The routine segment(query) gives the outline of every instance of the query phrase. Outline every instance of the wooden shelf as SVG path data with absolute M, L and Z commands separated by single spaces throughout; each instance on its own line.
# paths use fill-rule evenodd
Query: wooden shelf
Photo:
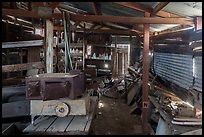
M 71 56 L 76 57 L 83 57 L 83 53 L 71 53 Z
M 70 48 L 83 48 L 83 43 L 70 43 Z M 57 45 L 62 48 L 64 48 L 64 42 L 60 43 Z
M 110 46 L 109 44 L 109 46 L 104 44 L 85 44 L 88 45 L 95 46 L 103 48 L 114 48 L 114 46 Z
M 96 59 L 92 58 L 84 58 L 87 60 L 93 60 L 106 61 L 112 61 L 108 59 L 104 59 L 94 58 Z

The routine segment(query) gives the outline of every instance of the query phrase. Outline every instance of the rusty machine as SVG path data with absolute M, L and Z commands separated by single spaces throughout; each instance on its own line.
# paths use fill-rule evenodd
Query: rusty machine
M 74 70 L 75 71 L 71 71 L 68 73 L 48 73 L 31 76 L 26 78 L 26 96 L 30 101 L 30 112 L 32 119 L 32 123 L 34 122 L 35 116 L 44 115 L 52 116 L 65 117 L 71 115 L 86 115 L 88 111 L 90 104 L 90 100 L 88 96 L 85 92 L 85 76 L 83 72 L 78 71 Z

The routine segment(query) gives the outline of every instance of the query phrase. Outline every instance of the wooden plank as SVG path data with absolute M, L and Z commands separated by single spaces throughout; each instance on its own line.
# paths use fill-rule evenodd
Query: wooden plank
M 38 132 L 45 132 L 48 128 L 57 118 L 58 117 L 49 117 L 48 119 L 44 120 L 38 124 L 38 126 L 35 131 Z
M 30 27 L 34 29 L 32 23 L 23 19 L 19 18 L 16 18 L 12 16 L 8 16 L 8 15 L 2 18 L 8 21 L 12 22 L 16 21 L 16 24 L 20 24 L 21 27 L 26 26 Z
M 159 111 L 160 115 L 165 119 L 165 122 L 166 120 L 169 124 L 172 119 L 172 116 L 171 116 L 164 111 L 160 106 L 160 104 L 156 101 L 155 97 L 149 96 L 149 99 L 153 104 Z
M 82 116 L 76 115 L 68 127 L 67 126 L 66 132 L 73 131 L 82 131 L 83 132 L 87 123 L 88 118 L 87 120 L 88 117 L 86 116 Z
M 88 121 L 84 130 L 85 133 L 88 133 L 91 125 L 92 119 L 94 118 L 97 107 L 97 97 L 92 97 L 91 100 L 90 112 L 88 116 Z
M 46 72 L 49 73 L 53 73 L 53 31 L 54 27 L 52 21 L 48 20 L 46 20 L 46 45 L 45 43 L 46 47 L 45 45 L 46 55 Z
M 43 44 L 43 40 L 33 40 L 31 41 L 24 41 L 10 42 L 2 42 L 2 48 L 14 48 L 27 47 L 31 47 L 42 46 Z
M 3 65 L 2 68 L 2 73 L 5 72 L 12 72 L 25 70 L 32 69 L 39 69 L 44 68 L 44 63 L 42 62 L 33 62 L 31 63 L 27 63 L 19 64 L 7 65 Z
M 189 25 L 193 24 L 193 19 L 189 18 L 163 18 L 145 17 L 133 17 L 115 16 L 111 16 L 91 15 L 87 15 L 71 14 L 70 17 L 71 20 L 76 21 L 86 21 L 103 22 L 112 22 L 119 23 L 132 24 L 184 24 Z
M 161 10 L 157 12 L 156 15 L 156 16 L 169 18 L 170 17 L 176 17 L 174 18 L 179 17 L 183 17 L 172 13 L 171 13 L 164 11 Z
M 141 84 L 142 84 L 140 80 L 137 84 L 134 84 L 134 85 L 130 90 L 128 94 L 128 97 L 127 104 L 130 105 L 132 101 L 135 96 L 139 91 L 141 88 Z
M 2 118 L 20 117 L 21 116 L 29 116 L 30 114 L 30 101 L 28 100 L 24 100 L 26 101 L 17 101 L 9 103 L 3 103 L 2 106 Z
M 69 116 L 67 117 L 58 117 L 54 122 L 46 131 L 47 132 L 64 132 L 67 127 L 68 127 L 72 120 L 73 120 L 74 116 Z
M 27 126 L 23 131 L 24 132 L 32 132 L 36 130 L 39 126 L 38 124 L 44 120 L 45 120 L 49 118 L 49 116 L 39 116 L 34 122 L 34 123 Z
M 202 121 L 202 119 L 201 118 L 197 118 L 187 117 L 176 117 L 174 118 L 173 119 L 173 120 L 178 121 L 194 121 L 195 122 Z
M 160 2 L 153 10 L 151 14 L 154 16 L 154 14 L 155 16 L 157 12 L 158 12 L 166 6 L 169 2 Z

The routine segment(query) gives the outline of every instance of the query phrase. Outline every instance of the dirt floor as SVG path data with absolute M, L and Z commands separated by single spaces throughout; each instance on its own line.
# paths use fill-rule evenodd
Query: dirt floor
M 142 135 L 141 117 L 139 115 L 133 114 L 135 115 L 130 114 L 130 106 L 127 105 L 124 100 L 118 99 L 109 98 L 102 96 L 101 96 L 98 103 L 98 107 L 96 111 L 96 116 L 92 122 L 90 135 Z

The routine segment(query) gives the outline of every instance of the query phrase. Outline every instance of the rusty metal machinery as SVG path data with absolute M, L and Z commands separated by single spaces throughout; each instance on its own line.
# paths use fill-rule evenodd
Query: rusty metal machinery
M 30 101 L 30 113 L 32 117 L 32 124 L 34 121 L 34 117 L 42 115 L 46 116 L 50 116 L 65 117 L 71 115 L 87 115 L 89 110 L 90 104 L 90 98 L 85 92 L 85 76 L 83 72 L 77 70 L 73 70 L 68 73 L 48 73 L 31 76 L 26 78 L 26 96 Z
M 42 101 L 57 99 L 67 97 L 70 99 L 75 99 L 83 93 L 84 93 L 85 89 L 85 78 L 84 73 L 80 72 L 71 72 L 69 73 L 48 73 L 31 76 L 26 78 L 26 95 L 27 99 L 38 100 L 44 100 Z

